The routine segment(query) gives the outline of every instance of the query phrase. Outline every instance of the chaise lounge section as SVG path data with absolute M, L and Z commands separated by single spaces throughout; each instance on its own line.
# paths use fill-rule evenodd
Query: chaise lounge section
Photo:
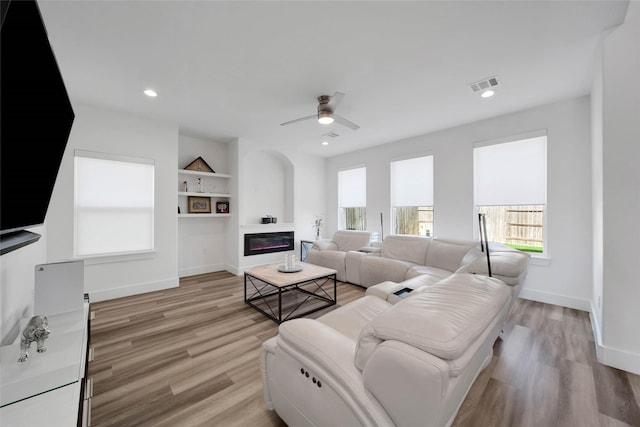
M 466 273 L 456 273 L 393 304 L 374 295 L 367 295 L 316 319 L 295 319 L 280 324 L 278 336 L 268 340 L 262 345 L 261 360 L 265 402 L 290 426 L 355 426 L 443 426 L 450 425 L 475 378 L 491 360 L 492 348 L 515 298 L 513 289 L 498 279 Z

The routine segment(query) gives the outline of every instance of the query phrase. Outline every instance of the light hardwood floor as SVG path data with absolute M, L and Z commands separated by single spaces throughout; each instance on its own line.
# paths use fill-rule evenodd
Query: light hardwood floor
M 183 278 L 178 288 L 91 304 L 95 317 L 91 322 L 91 345 L 95 350 L 95 359 L 89 365 L 88 375 L 94 379 L 91 420 L 93 426 L 284 426 L 276 414 L 266 409 L 262 399 L 262 384 L 258 361 L 260 345 L 264 340 L 277 334 L 277 325 L 243 303 L 243 279 L 225 272 Z M 588 313 L 520 299 L 514 306 L 505 330 L 505 340 L 497 339 L 491 364 L 479 376 L 458 413 L 454 426 L 596 426 L 607 427 L 640 426 L 640 377 L 599 364 L 595 359 L 593 339 Z M 338 302 L 342 305 L 363 295 L 364 290 L 356 286 L 338 283 Z

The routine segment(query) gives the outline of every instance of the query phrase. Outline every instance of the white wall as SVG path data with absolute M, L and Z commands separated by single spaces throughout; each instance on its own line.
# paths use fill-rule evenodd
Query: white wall
M 638 271 L 639 256 L 635 245 L 640 239 L 640 229 L 637 225 L 640 214 L 640 169 L 638 165 L 640 158 L 640 58 L 640 2 L 630 2 L 624 24 L 613 31 L 604 39 L 603 56 L 603 175 L 603 285 L 602 340 L 601 359 L 603 363 L 640 374 L 640 335 L 637 330 L 640 323 L 640 289 Z
M 434 153 L 434 235 L 459 239 L 472 239 L 477 222 L 473 214 L 473 142 L 519 135 L 543 129 L 548 132 L 547 157 L 548 177 L 546 243 L 549 259 L 536 260 L 531 263 L 521 296 L 589 311 L 592 292 L 591 244 L 590 105 L 587 96 L 473 123 L 431 134 L 419 136 L 332 158 L 327 161 L 327 208 L 329 235 L 337 229 L 337 172 L 342 169 L 363 164 L 367 165 L 367 222 L 369 231 L 380 231 L 379 213 L 383 212 L 385 236 L 389 234 L 390 203 L 389 164 L 391 160 Z
M 236 238 L 231 240 L 238 243 L 229 261 L 231 271 L 239 274 L 245 269 L 261 264 L 282 261 L 284 252 L 244 257 L 244 234 L 271 231 L 294 231 L 296 240 L 295 249 L 296 257 L 300 255 L 299 243 L 301 239 L 314 239 L 314 230 L 312 226 L 316 215 L 324 215 L 325 197 L 325 159 L 307 155 L 294 150 L 281 150 L 277 148 L 266 151 L 260 142 L 241 139 L 230 146 L 230 158 L 236 161 L 238 178 L 232 191 L 232 197 L 236 202 L 238 213 L 231 221 Z M 277 215 L 272 212 L 261 209 L 260 205 L 255 203 L 255 193 L 244 191 L 245 187 L 251 189 L 258 177 L 262 180 L 261 191 L 267 195 L 271 195 L 283 205 L 283 213 L 286 223 L 278 219 L 278 225 L 259 225 L 260 217 L 267 213 Z M 278 163 L 283 167 L 292 166 L 292 177 L 288 176 L 289 172 L 276 172 L 273 168 Z M 264 157 L 267 152 L 269 167 L 261 168 L 258 160 Z
M 21 318 L 34 315 L 33 309 L 34 299 L 35 266 L 46 262 L 47 231 L 46 225 L 29 229 L 29 230 L 42 236 L 37 242 L 5 254 L 0 257 L 0 345 L 6 345 L 11 343 L 19 333 L 18 323 Z
M 230 227 L 230 218 L 191 218 L 178 218 L 178 276 L 183 277 L 228 269 L 227 268 L 227 256 Z M 231 167 L 228 161 L 227 144 L 183 135 L 179 135 L 178 163 L 176 169 L 183 169 L 198 157 L 202 157 L 216 173 L 230 173 Z M 217 178 L 213 179 L 207 178 L 211 185 L 216 185 L 215 192 L 231 192 L 231 184 L 228 179 Z M 230 212 L 235 213 L 234 199 L 230 199 Z M 192 189 L 195 182 L 192 178 L 188 184 Z M 177 192 L 178 182 L 177 178 L 173 185 Z M 214 204 L 211 209 L 216 209 Z
M 591 305 L 591 319 L 596 341 L 600 340 L 602 325 L 603 264 L 603 143 L 603 45 L 601 41 L 597 49 L 594 71 L 594 79 L 591 92 L 591 115 L 592 189 L 592 216 L 593 260 L 592 264 L 593 286 Z
M 241 196 L 245 202 L 242 220 L 242 224 L 260 224 L 262 216 L 271 215 L 275 217 L 279 223 L 293 223 L 293 165 L 287 158 L 277 151 L 265 150 L 256 150 L 246 154 L 242 162 L 243 176 L 243 186 L 241 190 Z
M 73 215 L 74 197 L 74 178 L 73 161 L 74 149 L 80 149 L 155 160 L 155 253 L 148 257 L 139 259 L 110 259 L 103 263 L 85 261 L 85 291 L 89 293 L 91 300 L 95 301 L 177 286 L 178 282 L 177 267 L 177 253 L 176 160 L 178 156 L 178 126 L 164 121 L 153 120 L 124 113 L 111 111 L 74 102 L 76 116 L 55 186 L 47 218 L 48 241 L 47 248 L 48 262 L 57 262 L 72 259 L 74 227 Z

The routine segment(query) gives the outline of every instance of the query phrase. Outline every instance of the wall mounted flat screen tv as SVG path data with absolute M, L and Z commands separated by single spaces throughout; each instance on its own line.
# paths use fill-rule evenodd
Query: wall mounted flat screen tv
M 53 52 L 37 2 L 32 0 L 1 1 L 0 53 L 0 147 L 0 235 L 3 253 L 32 242 L 20 244 L 21 239 L 34 239 L 33 233 L 24 230 L 44 223 L 52 192 L 75 115 Z

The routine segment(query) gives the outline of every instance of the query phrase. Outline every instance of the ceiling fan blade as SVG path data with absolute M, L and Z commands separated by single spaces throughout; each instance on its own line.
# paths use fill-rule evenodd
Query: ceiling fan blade
M 333 115 L 334 121 L 342 125 L 350 128 L 355 131 L 359 129 L 360 127 L 354 123 L 334 113 Z
M 340 92 L 335 92 L 333 96 L 332 96 L 327 104 L 327 108 L 334 113 L 338 105 L 341 101 L 345 94 Z
M 309 116 L 293 120 L 287 122 L 281 123 L 281 126 L 283 126 L 298 122 L 312 119 L 316 119 L 317 121 L 317 114 L 316 114 Z

